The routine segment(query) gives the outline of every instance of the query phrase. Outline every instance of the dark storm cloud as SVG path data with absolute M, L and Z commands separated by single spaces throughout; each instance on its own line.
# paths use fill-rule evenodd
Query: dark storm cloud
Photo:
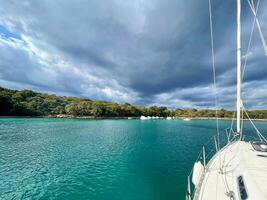
M 118 0 L 97 0 L 87 1 L 83 0 L 69 1 L 38 1 L 14 0 L 8 1 L 0 0 L 0 26 L 1 36 L 0 51 L 3 58 L 0 62 L 1 71 L 0 77 L 5 86 L 24 88 L 23 83 L 27 88 L 99 99 L 143 104 L 148 105 L 164 105 L 172 107 L 210 107 L 214 106 L 214 93 L 211 86 L 213 80 L 212 76 L 209 28 L 208 2 L 192 0 L 187 1 L 169 0 L 165 1 L 153 0 L 122 1 Z M 218 87 L 222 90 L 219 94 L 221 101 L 221 106 L 229 107 L 229 102 L 234 101 L 235 67 L 235 30 L 236 4 L 231 1 L 213 1 L 215 43 Z M 253 44 L 256 48 L 251 50 L 253 56 L 249 58 L 245 80 L 250 89 L 258 81 L 266 81 L 266 57 L 260 53 L 260 43 L 256 29 Z M 247 5 L 243 4 L 244 13 L 243 18 L 244 47 L 246 45 L 252 21 L 250 12 Z M 267 17 L 263 13 L 258 16 L 263 23 Z M 259 13 L 267 6 L 262 4 Z M 17 38 L 11 41 L 10 36 Z

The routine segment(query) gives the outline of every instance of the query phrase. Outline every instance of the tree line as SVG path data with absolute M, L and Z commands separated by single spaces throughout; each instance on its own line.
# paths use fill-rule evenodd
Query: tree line
M 0 87 L 0 116 L 48 116 L 67 115 L 77 117 L 89 116 L 94 118 L 101 117 L 130 117 L 151 116 L 168 117 L 166 116 L 179 117 L 216 117 L 215 111 L 206 109 L 202 110 L 192 109 L 175 109 L 173 110 L 163 106 L 153 106 L 149 107 L 132 105 L 128 103 L 121 104 L 104 101 L 97 101 L 83 98 L 59 96 L 40 93 L 29 90 L 13 90 Z M 250 118 L 267 118 L 267 110 L 256 110 L 254 111 L 249 111 Z M 233 115 L 233 111 L 222 109 L 218 111 L 218 117 L 225 118 L 231 118 Z

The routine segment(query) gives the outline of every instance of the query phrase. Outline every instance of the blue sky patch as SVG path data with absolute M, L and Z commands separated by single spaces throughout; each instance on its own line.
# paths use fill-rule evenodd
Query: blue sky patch
M 21 39 L 20 35 L 16 33 L 10 31 L 5 27 L 2 25 L 0 25 L 0 34 L 7 38 L 13 37 L 11 38 Z

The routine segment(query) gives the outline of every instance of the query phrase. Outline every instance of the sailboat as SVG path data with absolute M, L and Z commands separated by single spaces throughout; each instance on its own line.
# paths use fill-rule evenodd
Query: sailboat
M 215 153 L 206 164 L 206 159 L 207 153 L 204 145 L 202 149 L 201 149 L 199 158 L 195 163 L 193 167 L 192 173 L 188 176 L 188 180 L 186 196 L 186 200 L 267 200 L 267 141 L 250 118 L 242 102 L 241 93 L 241 84 L 242 80 L 241 67 L 241 0 L 237 0 L 237 76 L 236 113 L 233 117 L 232 126 L 226 133 L 227 141 L 225 145 L 221 148 L 218 134 L 214 136 L 214 143 Z M 248 141 L 244 139 L 245 133 L 243 133 L 243 114 L 245 114 L 258 135 L 256 140 Z M 258 26 L 263 44 L 265 42 L 260 29 L 257 17 L 257 7 L 255 7 L 253 1 L 247 0 L 254 16 L 254 22 Z M 209 0 L 210 22 L 212 22 L 211 17 L 211 2 Z M 191 194 L 191 180 L 194 186 L 194 190 Z M 236 120 L 236 130 L 233 130 L 233 124 Z M 210 23 L 211 27 L 212 32 L 212 23 Z
M 192 119 L 190 118 L 183 118 L 184 121 L 190 121 Z

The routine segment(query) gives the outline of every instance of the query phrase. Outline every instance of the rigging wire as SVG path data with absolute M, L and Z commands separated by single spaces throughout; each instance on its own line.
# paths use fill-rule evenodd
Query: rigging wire
M 216 127 L 217 137 L 218 147 L 220 147 L 219 140 L 219 127 L 218 110 L 218 94 L 217 90 L 216 75 L 215 59 L 214 46 L 214 41 L 213 28 L 212 11 L 212 7 L 211 0 L 208 0 L 209 6 L 209 18 L 210 32 L 211 48 L 212 60 L 213 78 L 213 86 L 215 94 L 215 99 L 214 97 L 215 103 L 215 109 L 216 123 Z M 221 157 L 219 157 L 220 165 L 220 169 L 221 167 Z
M 266 51 L 266 45 L 264 45 L 265 40 L 264 39 L 261 30 L 259 26 L 259 23 L 257 17 L 258 13 L 259 5 L 261 1 L 262 0 L 258 0 L 256 6 L 256 10 L 255 8 L 254 1 L 252 0 L 247 0 L 248 3 L 254 15 L 254 18 L 251 31 L 250 34 L 249 42 L 247 48 L 247 50 L 245 56 L 245 60 L 243 68 L 241 81 L 243 82 L 245 71 L 247 64 L 248 57 L 250 50 L 252 41 L 252 37 L 254 32 L 255 24 L 257 23 L 259 30 L 261 39 L 263 42 L 264 40 L 263 45 Z M 264 140 L 266 143 L 267 141 L 263 135 L 262 135 L 253 122 L 249 116 L 244 106 L 242 106 L 243 108 L 243 113 L 244 111 L 246 115 L 253 127 L 255 129 L 258 136 L 261 141 Z
M 253 0 L 250 1 L 248 0 L 248 3 L 250 7 L 252 12 L 255 17 L 256 22 L 257 26 L 260 36 L 261 41 L 266 55 L 267 55 L 267 47 L 265 39 L 263 35 L 262 31 L 258 18 L 257 18 L 255 9 L 254 2 Z
M 243 68 L 241 81 L 243 82 L 245 71 L 247 64 L 248 57 L 250 50 L 252 41 L 252 37 L 254 32 L 255 25 L 257 17 L 259 5 L 261 0 L 258 0 L 256 7 L 255 15 L 254 18 L 251 31 L 250 34 L 248 46 L 247 45 L 247 50 L 245 56 L 245 60 Z M 248 1 L 249 5 L 250 4 L 249 0 Z M 254 3 L 253 4 L 254 6 Z
M 216 127 L 217 135 L 219 135 L 219 129 L 218 112 L 218 97 L 217 92 L 216 75 L 215 61 L 214 44 L 213 27 L 212 15 L 212 11 L 211 0 L 209 0 L 209 18 L 210 32 L 211 48 L 212 60 L 213 78 L 213 86 L 215 94 L 215 107 L 216 123 Z
M 215 57 L 214 48 L 213 24 L 212 17 L 212 9 L 211 0 L 208 0 L 209 4 L 209 16 L 210 34 L 212 59 L 213 79 L 213 87 L 215 94 L 215 105 L 216 125 L 216 129 L 218 138 L 217 138 L 219 142 L 219 128 L 218 107 L 218 97 L 216 79 Z M 252 1 L 252 5 L 254 9 L 255 13 L 255 17 L 253 22 L 253 26 L 250 35 L 250 37 L 245 57 L 245 63 L 244 61 L 243 71 L 241 75 L 241 81 L 243 81 L 244 77 L 245 70 L 247 65 L 248 55 L 251 47 L 253 32 L 254 34 L 254 29 L 257 18 L 257 14 L 260 1 L 261 0 L 258 0 L 256 7 L 256 11 L 254 5 L 253 0 Z M 243 105 L 242 106 L 242 130 L 244 121 L 243 122 L 244 111 L 248 118 L 251 122 L 253 126 L 256 130 L 259 138 L 262 140 L 262 139 L 266 141 L 266 140 L 262 134 L 261 134 L 252 121 L 249 117 Z M 226 176 L 225 174 L 224 179 L 222 176 L 222 180 L 226 190 L 227 191 L 229 192 L 230 190 L 229 186 L 227 182 Z M 236 112 L 236 110 L 233 114 L 233 116 L 231 124 L 230 133 L 233 132 L 233 123 L 235 118 Z M 219 156 L 219 162 L 221 172 L 223 173 L 226 172 L 222 170 L 222 163 L 220 153 Z M 196 161 L 200 159 L 202 151 L 201 150 Z M 230 143 L 236 139 L 233 136 L 232 141 L 230 138 Z M 193 168 L 189 174 L 190 177 L 192 174 L 193 170 Z M 192 194 L 195 195 L 196 189 L 196 187 Z M 206 156 L 208 157 L 212 152 L 212 151 Z M 225 156 L 224 159 L 223 163 L 225 163 Z
M 266 143 L 267 141 L 266 139 L 257 128 L 254 123 L 249 116 L 244 106 L 243 109 L 247 117 L 256 131 L 256 132 L 258 136 L 261 141 L 264 140 Z
M 210 34 L 211 46 L 212 56 L 212 60 L 213 78 L 213 84 L 215 95 L 215 106 L 216 124 L 217 138 L 218 142 L 218 146 L 220 149 L 219 138 L 219 128 L 218 109 L 218 96 L 216 80 L 216 71 L 215 62 L 214 43 L 213 28 L 212 13 L 212 9 L 211 0 L 209 0 L 209 16 Z M 220 172 L 223 173 L 223 169 L 221 157 L 221 153 L 218 154 Z M 229 187 L 227 187 L 228 185 L 226 180 L 225 182 L 223 178 L 221 175 L 222 181 L 227 192 L 229 192 Z M 218 174 L 217 177 L 216 186 L 218 183 Z M 216 187 L 216 191 L 217 193 L 217 189 Z M 216 197 L 217 199 L 217 194 Z

